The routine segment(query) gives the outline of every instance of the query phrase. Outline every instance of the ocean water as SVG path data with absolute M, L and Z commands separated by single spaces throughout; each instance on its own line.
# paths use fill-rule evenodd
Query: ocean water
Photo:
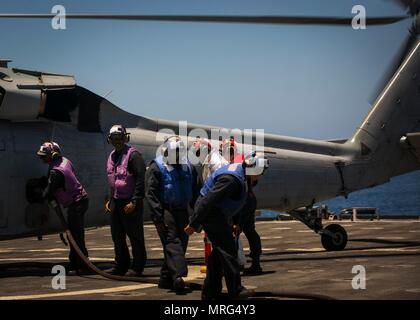
M 379 213 L 383 215 L 389 214 L 398 215 L 420 215 L 420 171 L 416 171 L 404 175 L 392 178 L 390 182 L 373 188 L 359 191 L 349 194 L 348 199 L 342 197 L 338 197 L 327 201 L 323 201 L 322 204 L 328 205 L 330 211 L 337 213 L 339 213 L 342 209 L 352 207 L 374 207 L 379 208 Z

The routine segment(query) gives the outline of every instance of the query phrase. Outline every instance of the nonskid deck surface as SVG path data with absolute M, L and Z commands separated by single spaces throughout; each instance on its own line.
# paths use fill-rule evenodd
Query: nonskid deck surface
M 243 285 L 258 291 L 285 291 L 306 294 L 321 294 L 340 299 L 420 299 L 420 220 L 383 220 L 379 221 L 339 221 L 348 231 L 349 241 L 345 250 L 337 252 L 326 252 L 322 247 L 319 236 L 297 221 L 269 221 L 257 222 L 257 229 L 261 236 L 263 245 L 262 265 L 264 270 L 264 275 L 249 277 L 242 277 Z M 163 290 L 152 284 L 111 281 L 97 275 L 75 276 L 66 276 L 66 290 L 56 290 L 51 287 L 53 276 L 50 271 L 54 265 L 66 265 L 68 250 L 59 239 L 58 235 L 50 235 L 39 241 L 35 238 L 30 238 L 0 242 L 0 300 L 17 299 L 147 299 L 155 300 L 166 299 L 200 299 L 200 291 L 192 291 L 180 296 L 168 290 Z M 112 241 L 109 227 L 86 230 L 87 246 L 92 261 L 101 268 L 111 267 L 114 255 Z M 158 278 L 163 256 L 161 245 L 153 224 L 146 223 L 145 232 L 148 257 L 145 276 Z M 201 284 L 205 275 L 199 272 L 204 259 L 202 234 L 196 234 L 190 238 L 187 256 L 189 263 L 189 280 Z M 354 289 L 351 285 L 360 282 L 352 281 L 355 276 L 360 276 L 361 265 L 366 272 L 366 289 Z M 241 235 L 246 254 L 249 250 L 246 238 Z

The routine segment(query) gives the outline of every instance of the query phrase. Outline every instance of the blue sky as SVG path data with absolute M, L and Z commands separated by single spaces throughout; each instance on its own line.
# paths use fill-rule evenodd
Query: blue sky
M 368 99 L 407 33 L 410 21 L 356 31 L 348 27 L 291 26 L 173 23 L 165 22 L 67 21 L 67 31 L 53 31 L 49 20 L 1 20 L 0 25 L 0 57 L 13 59 L 12 67 L 16 67 L 75 75 L 79 84 L 101 95 L 106 95 L 112 102 L 128 111 L 145 116 L 238 128 L 264 129 L 270 133 L 320 139 L 349 137 L 370 109 Z M 305 15 L 351 16 L 351 8 L 356 4 L 366 5 L 368 16 L 397 15 L 405 13 L 390 1 L 373 0 L 369 1 L 334 0 L 326 1 L 297 0 L 281 1 L 217 1 L 186 0 L 182 1 L 77 1 L 39 1 L 1 0 L 0 12 L 49 13 L 54 4 L 63 4 L 69 13 L 172 14 Z

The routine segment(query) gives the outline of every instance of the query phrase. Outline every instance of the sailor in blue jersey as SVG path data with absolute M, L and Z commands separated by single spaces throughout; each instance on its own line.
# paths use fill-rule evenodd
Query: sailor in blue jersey
M 246 159 L 241 163 L 235 163 L 226 165 L 217 170 L 209 177 L 200 191 L 189 225 L 185 228 L 185 232 L 189 235 L 198 230 L 201 225 L 212 243 L 213 250 L 208 259 L 207 271 L 202 294 L 202 298 L 208 300 L 219 299 L 222 289 L 222 278 L 224 274 L 229 297 L 231 298 L 246 297 L 252 295 L 252 291 L 245 288 L 241 285 L 240 268 L 237 259 L 237 251 L 230 221 L 233 216 L 240 212 L 246 201 L 248 192 L 247 186 L 256 182 L 268 166 L 268 162 L 261 153 L 253 152 L 244 158 Z
M 183 230 L 188 224 L 189 216 L 198 193 L 197 186 L 197 174 L 194 168 L 186 157 L 186 148 L 179 136 L 172 136 L 167 139 L 163 145 L 161 155 L 157 156 L 150 164 L 146 173 L 146 197 L 151 209 L 151 217 L 156 226 L 160 238 L 163 246 L 164 256 L 164 263 L 161 269 L 161 273 L 159 287 L 165 289 L 173 289 L 177 292 L 182 292 L 185 286 L 183 279 L 188 274 L 187 263 L 185 257 L 188 241 L 188 237 Z

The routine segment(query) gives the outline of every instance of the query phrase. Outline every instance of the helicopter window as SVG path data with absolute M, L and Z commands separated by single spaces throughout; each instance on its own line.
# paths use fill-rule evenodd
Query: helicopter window
M 100 106 L 103 100 L 103 98 L 88 90 L 82 87 L 77 87 L 79 99 L 78 128 L 80 131 L 91 132 L 101 132 L 101 128 L 99 120 L 99 114 Z
M 43 116 L 51 120 L 65 122 L 71 122 L 70 112 L 75 110 L 77 106 L 77 97 L 76 93 L 74 89 L 61 89 L 59 90 L 47 90 L 46 95 L 46 99 L 45 110 Z
M 47 90 L 45 108 L 42 116 L 53 121 L 68 122 L 72 122 L 72 113 L 77 111 L 77 119 L 73 119 L 77 124 L 78 130 L 86 132 L 101 132 L 99 121 L 99 108 L 103 99 L 97 95 L 81 87 L 77 86 L 75 88 L 69 89 Z

